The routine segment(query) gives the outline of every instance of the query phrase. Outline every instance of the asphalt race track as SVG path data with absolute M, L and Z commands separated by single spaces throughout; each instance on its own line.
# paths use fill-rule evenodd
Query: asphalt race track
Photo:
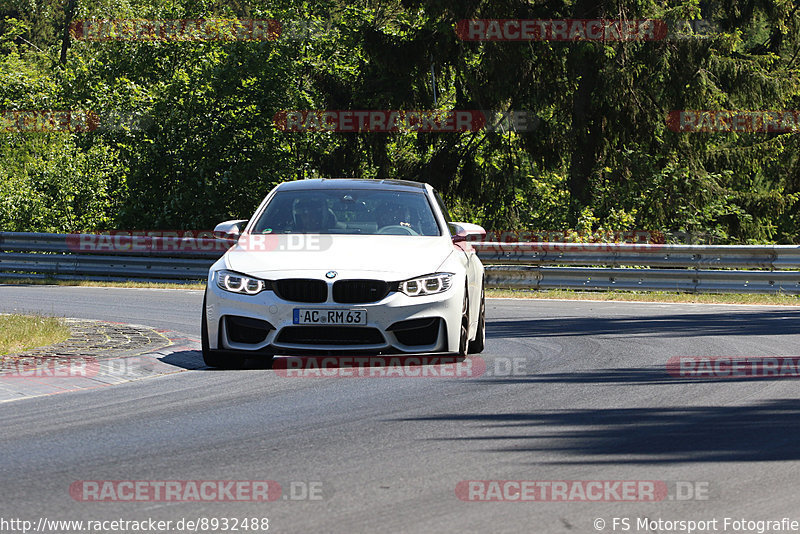
M 666 365 L 676 357 L 800 357 L 800 308 L 781 307 L 520 300 L 488 300 L 487 351 L 471 361 L 486 372 L 472 376 L 328 378 L 290 377 L 256 364 L 243 371 L 193 370 L 89 390 L 0 403 L 1 517 L 5 520 L 153 520 L 176 521 L 269 518 L 269 532 L 319 533 L 334 532 L 688 532 L 664 521 L 711 521 L 702 532 L 753 532 L 724 520 L 800 520 L 797 490 L 800 471 L 800 400 L 796 369 L 766 376 L 682 376 Z M 34 311 L 63 316 L 142 324 L 198 338 L 202 291 L 5 286 L 0 287 L 0 312 Z M 176 499 L 88 501 L 85 481 L 157 481 L 255 481 L 269 481 L 271 501 L 180 502 Z M 514 484 L 468 481 L 535 481 L 549 499 L 524 498 Z M 633 501 L 613 481 L 666 490 L 653 499 L 640 492 Z M 553 490 L 568 487 L 568 499 Z M 511 502 L 475 502 L 494 497 Z

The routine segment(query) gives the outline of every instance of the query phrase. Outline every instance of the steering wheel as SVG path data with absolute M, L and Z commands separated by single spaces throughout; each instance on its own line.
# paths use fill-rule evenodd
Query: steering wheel
M 420 235 L 410 227 L 399 225 L 389 225 L 380 228 L 375 234 L 388 235 L 404 235 L 415 236 Z

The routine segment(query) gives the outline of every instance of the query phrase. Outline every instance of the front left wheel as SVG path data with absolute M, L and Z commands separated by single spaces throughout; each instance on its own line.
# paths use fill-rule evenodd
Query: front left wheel
M 468 351 L 472 354 L 477 354 L 482 352 L 485 347 L 485 290 L 482 283 L 482 288 L 479 314 L 477 330 L 475 339 L 469 343 Z
M 468 338 L 469 326 L 469 301 L 467 289 L 465 287 L 465 294 L 462 306 L 462 311 L 460 331 L 458 355 L 461 358 L 465 358 L 468 356 L 470 343 Z

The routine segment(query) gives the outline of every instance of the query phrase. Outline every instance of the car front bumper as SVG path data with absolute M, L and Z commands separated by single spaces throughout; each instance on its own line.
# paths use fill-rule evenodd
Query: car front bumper
M 244 295 L 223 290 L 216 285 L 216 271 L 212 270 L 209 275 L 206 297 L 206 316 L 210 349 L 284 354 L 330 352 L 405 353 L 454 352 L 458 350 L 465 282 L 463 277 L 455 276 L 449 290 L 435 295 L 410 297 L 400 292 L 392 292 L 378 302 L 358 304 L 343 304 L 332 301 L 331 281 L 324 280 L 328 285 L 328 300 L 322 303 L 293 302 L 282 299 L 271 290 L 266 290 L 254 295 Z M 345 325 L 294 325 L 294 311 L 299 308 L 341 311 L 362 310 L 366 311 L 366 324 L 357 326 Z

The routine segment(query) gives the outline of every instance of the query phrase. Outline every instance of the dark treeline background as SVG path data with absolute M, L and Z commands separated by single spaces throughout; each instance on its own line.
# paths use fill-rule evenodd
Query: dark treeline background
M 70 232 L 115 229 L 205 229 L 226 218 L 248 218 L 267 191 L 277 182 L 312 177 L 372 177 L 428 181 L 444 193 L 457 217 L 495 229 L 574 229 L 582 233 L 641 229 L 705 234 L 722 243 L 800 243 L 800 133 L 674 133 L 664 122 L 670 110 L 800 110 L 800 11 L 792 0 L 661 1 L 377 0 L 265 1 L 161 0 L 0 0 L 0 110 L 89 109 L 101 118 L 101 128 L 94 132 L 0 133 L 0 230 Z M 539 118 L 533 131 L 517 133 L 283 133 L 272 124 L 273 114 L 286 109 L 444 109 L 525 110 Z M 284 34 L 275 42 L 195 42 L 65 41 L 65 26 L 71 19 L 273 18 L 283 22 Z M 464 42 L 453 31 L 457 20 L 474 18 L 556 18 L 663 19 L 671 25 L 669 38 L 647 42 Z M 698 36 L 684 20 L 708 21 L 715 31 Z M 437 99 L 435 104 L 431 72 L 435 73 Z

